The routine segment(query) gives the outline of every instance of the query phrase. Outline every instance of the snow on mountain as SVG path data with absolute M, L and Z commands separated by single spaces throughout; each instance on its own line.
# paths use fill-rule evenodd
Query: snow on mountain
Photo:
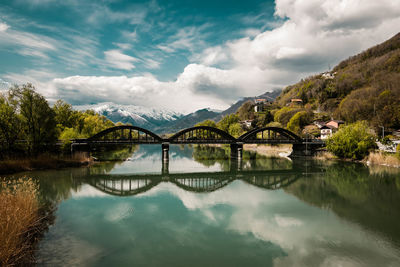
M 145 128 L 151 130 L 156 131 L 164 125 L 168 123 L 176 120 L 184 116 L 182 114 L 177 112 L 164 109 L 147 108 L 145 107 L 130 105 L 125 105 L 115 104 L 110 102 L 101 103 L 92 105 L 84 105 L 74 106 L 75 109 L 80 110 L 86 110 L 90 109 L 106 117 L 112 121 L 115 122 L 129 123 L 133 125 Z

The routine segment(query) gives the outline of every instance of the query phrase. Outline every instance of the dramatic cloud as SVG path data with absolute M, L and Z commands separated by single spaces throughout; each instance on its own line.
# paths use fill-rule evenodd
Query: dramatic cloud
M 62 57 L 72 71 L 75 66 L 96 66 L 101 72 L 96 76 L 90 71 L 91 76 L 76 75 L 44 80 L 36 79 L 47 85 L 46 91 L 51 92 L 51 97 L 59 97 L 76 104 L 82 104 L 109 101 L 117 103 L 156 106 L 187 112 L 204 107 L 223 109 L 243 96 L 253 96 L 291 84 L 306 76 L 324 71 L 346 58 L 385 40 L 397 33 L 400 22 L 400 1 L 352 0 L 275 0 L 275 18 L 268 21 L 264 15 L 246 16 L 240 20 L 250 26 L 239 31 L 247 37 L 227 40 L 218 44 L 207 40 L 216 26 L 212 23 L 205 22 L 183 27 L 153 21 L 146 16 L 150 11 L 142 8 L 137 10 L 135 21 L 131 21 L 129 9 L 123 14 L 105 7 L 96 7 L 88 18 L 93 21 L 100 20 L 104 15 L 106 21 L 130 24 L 131 28 L 120 31 L 120 39 L 113 40 L 112 45 L 96 55 L 100 46 L 95 37 L 85 38 L 79 34 L 80 40 L 71 38 L 72 41 L 57 42 L 44 36 L 15 30 L 4 23 L 0 23 L 0 40 L 3 44 L 15 44 L 19 46 L 18 54 L 46 59 L 55 49 L 66 54 Z M 139 50 L 139 44 L 144 38 L 137 38 L 149 25 L 161 27 L 166 33 L 152 30 L 151 42 L 147 50 Z M 173 71 L 176 78 L 160 80 L 158 74 Z M 8 73 L 1 78 L 17 76 L 17 74 Z M 142 27 L 133 27 L 137 23 L 143 23 Z M 131 76 L 132 70 L 135 70 L 135 75 Z

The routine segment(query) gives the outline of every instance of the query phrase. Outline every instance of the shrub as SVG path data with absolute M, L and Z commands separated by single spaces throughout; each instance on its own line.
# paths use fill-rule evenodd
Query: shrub
M 327 149 L 335 155 L 341 158 L 357 159 L 359 160 L 363 158 L 368 155 L 370 149 L 375 148 L 376 146 L 373 135 L 369 131 L 369 129 L 366 122 L 358 122 L 345 126 L 327 140 Z

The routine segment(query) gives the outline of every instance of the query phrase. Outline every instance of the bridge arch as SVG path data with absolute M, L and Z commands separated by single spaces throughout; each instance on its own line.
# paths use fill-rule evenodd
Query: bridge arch
M 290 131 L 289 130 L 277 127 L 265 127 L 263 128 L 258 128 L 244 134 L 238 138 L 238 140 L 247 143 L 285 143 L 296 143 L 302 141 L 301 137 Z
M 118 177 L 114 178 L 104 177 L 98 176 L 100 177 L 94 177 L 89 180 L 88 183 L 95 188 L 109 195 L 120 196 L 131 196 L 139 194 L 145 192 L 158 185 L 162 180 L 158 177 L 145 177 L 147 176 L 140 177 L 136 177 L 133 179 L 129 177 Z
M 175 184 L 186 191 L 201 193 L 210 192 L 216 191 L 228 185 L 228 184 L 234 180 L 234 178 L 224 179 L 203 177 L 199 178 L 182 178 L 174 179 L 173 182 Z
M 105 141 L 114 140 L 130 142 L 154 143 L 160 143 L 164 140 L 160 136 L 146 129 L 140 127 L 128 125 L 124 125 L 120 126 L 117 126 L 106 129 L 98 133 L 87 139 L 89 141 Z
M 193 127 L 182 130 L 170 137 L 168 140 L 171 143 L 193 143 L 197 144 L 206 143 L 229 143 L 236 142 L 236 138 L 232 136 L 224 131 L 220 129 L 208 126 L 196 126 L 198 127 Z

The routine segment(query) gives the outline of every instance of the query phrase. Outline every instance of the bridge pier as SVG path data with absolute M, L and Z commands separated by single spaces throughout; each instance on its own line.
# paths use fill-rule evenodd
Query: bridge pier
M 163 163 L 169 161 L 169 144 L 168 142 L 164 142 L 163 144 L 162 142 L 162 159 Z
M 243 143 L 239 142 L 231 144 L 230 143 L 231 154 L 230 152 L 231 163 L 232 167 L 233 167 L 238 171 L 240 171 L 242 168 L 243 149 Z

